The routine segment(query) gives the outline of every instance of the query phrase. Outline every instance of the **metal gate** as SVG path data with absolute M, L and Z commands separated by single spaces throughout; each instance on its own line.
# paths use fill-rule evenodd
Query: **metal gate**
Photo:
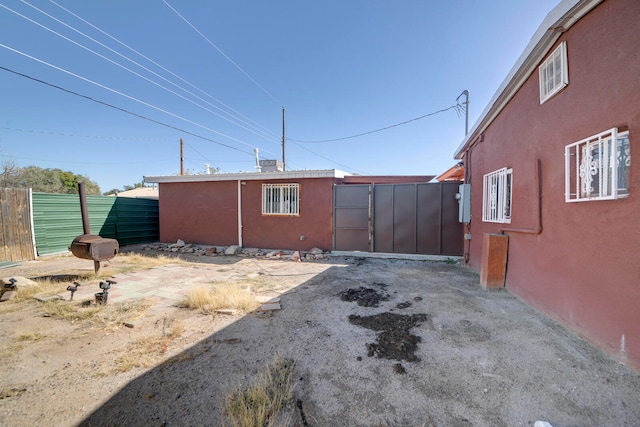
M 463 251 L 463 227 L 458 221 L 458 202 L 456 198 L 459 183 L 439 183 L 427 184 L 414 184 L 340 185 L 334 187 L 334 218 L 333 249 L 341 251 L 355 251 L 460 256 Z
M 334 197 L 333 208 L 334 212 L 333 221 L 334 225 L 333 240 L 333 246 L 334 250 L 348 251 L 360 251 L 371 252 L 371 185 L 343 185 L 334 187 Z

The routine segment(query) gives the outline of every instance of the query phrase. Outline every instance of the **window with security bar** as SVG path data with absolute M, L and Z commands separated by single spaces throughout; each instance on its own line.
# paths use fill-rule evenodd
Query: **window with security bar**
M 615 127 L 608 130 L 565 146 L 565 202 L 573 202 L 616 199 L 628 196 L 629 192 L 629 174 L 631 162 L 629 131 L 619 132 Z
M 546 60 L 540 65 L 539 70 L 540 94 L 540 104 L 542 104 L 568 85 L 568 76 L 567 49 L 566 42 L 562 42 Z
M 299 200 L 300 184 L 263 184 L 262 189 L 262 214 L 267 215 L 299 215 Z
M 483 176 L 483 205 L 482 220 L 485 222 L 510 223 L 511 219 L 512 185 L 512 169 L 503 168 Z

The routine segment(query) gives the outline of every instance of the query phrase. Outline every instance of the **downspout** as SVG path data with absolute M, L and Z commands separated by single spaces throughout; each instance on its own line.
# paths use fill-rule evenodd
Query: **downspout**
M 238 201 L 238 245 L 239 247 L 243 247 L 242 236 L 242 212 L 241 191 L 241 180 L 238 180 L 238 193 L 237 197 Z
M 533 228 L 503 227 L 501 230 L 502 234 L 511 232 L 514 233 L 519 233 L 537 235 L 541 234 L 542 230 L 542 184 L 541 159 L 537 159 L 535 165 L 536 172 L 534 176 L 537 194 L 536 200 L 537 204 L 537 225 Z

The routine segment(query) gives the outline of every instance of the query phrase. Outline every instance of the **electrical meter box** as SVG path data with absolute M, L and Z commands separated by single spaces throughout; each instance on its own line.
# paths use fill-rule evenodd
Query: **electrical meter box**
M 457 195 L 459 205 L 459 223 L 469 223 L 471 218 L 471 184 L 459 184 L 459 191 Z

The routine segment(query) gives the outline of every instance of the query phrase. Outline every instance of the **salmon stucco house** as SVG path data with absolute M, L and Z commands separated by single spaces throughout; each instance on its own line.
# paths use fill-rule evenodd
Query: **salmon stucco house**
M 483 286 L 506 288 L 526 302 L 561 322 L 628 365 L 640 370 L 640 166 L 635 156 L 640 150 L 640 0 L 563 0 L 550 12 L 509 74 L 455 153 L 455 158 L 463 162 L 465 170 L 465 190 L 471 190 L 470 217 L 465 218 L 465 260 L 470 267 L 480 271 Z
M 145 177 L 145 182 L 159 184 L 159 207 L 160 241 L 173 243 L 179 239 L 191 243 L 224 246 L 235 245 L 258 248 L 287 249 L 308 251 L 312 249 L 440 255 L 462 255 L 462 227 L 457 218 L 457 183 L 429 183 L 434 176 L 353 176 L 337 170 L 285 171 Z

